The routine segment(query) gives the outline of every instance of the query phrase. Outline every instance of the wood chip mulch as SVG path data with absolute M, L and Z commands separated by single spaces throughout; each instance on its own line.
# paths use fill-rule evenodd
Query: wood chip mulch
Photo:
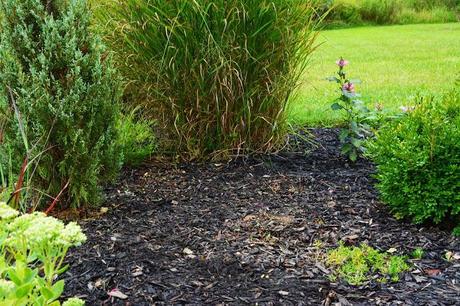
M 227 164 L 185 164 L 174 166 L 156 163 L 136 169 L 126 170 L 120 182 L 106 191 L 108 212 L 95 219 L 80 221 L 88 237 L 87 243 L 69 253 L 68 262 L 72 267 L 64 275 L 67 296 L 78 296 L 86 299 L 88 305 L 415 305 L 460 305 L 460 240 L 439 228 L 416 226 L 393 218 L 386 207 L 380 203 L 373 187 L 373 166 L 365 159 L 351 165 L 340 155 L 336 129 L 318 129 L 312 131 L 317 142 L 316 146 L 298 139 L 294 153 L 285 152 L 274 156 L 235 161 Z M 382 284 L 372 281 L 358 287 L 341 282 L 331 283 L 328 276 L 331 272 L 324 262 L 324 254 L 341 240 L 353 246 L 364 242 L 382 251 L 395 250 L 397 254 L 409 254 L 418 247 L 425 250 L 424 259 L 413 262 L 414 268 L 397 283 Z

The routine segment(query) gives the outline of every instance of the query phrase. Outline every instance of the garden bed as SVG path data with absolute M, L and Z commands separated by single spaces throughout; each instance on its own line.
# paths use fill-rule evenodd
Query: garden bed
M 318 143 L 314 146 L 308 142 L 296 141 L 295 152 L 284 152 L 275 156 L 236 161 L 226 164 L 182 164 L 177 167 L 156 163 L 136 169 L 126 169 L 119 184 L 107 190 L 106 206 L 109 210 L 96 219 L 90 219 L 80 222 L 88 237 L 88 243 L 69 253 L 68 260 L 72 267 L 66 274 L 66 295 L 76 295 L 86 299 L 88 305 L 214 304 L 318 305 L 335 303 L 359 305 L 458 305 L 460 298 L 460 263 L 458 259 L 445 260 L 446 252 L 460 253 L 460 240 L 436 228 L 414 226 L 394 219 L 385 207 L 378 202 L 376 192 L 373 188 L 372 165 L 363 159 L 351 165 L 340 154 L 336 130 L 321 129 L 313 131 Z M 425 250 L 424 259 L 414 262 L 413 272 L 403 275 L 400 283 L 379 284 L 370 282 L 360 287 L 349 286 L 342 282 L 331 283 L 328 278 L 329 271 L 322 259 L 327 249 L 335 248 L 341 239 L 349 244 L 367 243 L 380 250 L 396 249 L 397 254 L 409 254 L 418 247 Z

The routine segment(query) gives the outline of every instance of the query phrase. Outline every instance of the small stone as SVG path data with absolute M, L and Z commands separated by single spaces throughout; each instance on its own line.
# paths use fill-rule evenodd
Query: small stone
M 289 292 L 285 291 L 278 291 L 278 295 L 279 294 L 283 296 L 288 296 L 289 294 Z
M 184 248 L 183 253 L 187 255 L 193 255 L 194 253 L 191 249 L 187 248 Z

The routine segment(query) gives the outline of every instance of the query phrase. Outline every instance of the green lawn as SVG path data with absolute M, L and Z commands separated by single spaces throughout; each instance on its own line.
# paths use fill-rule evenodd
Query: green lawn
M 349 76 L 364 81 L 357 88 L 369 106 L 379 103 L 383 104 L 386 108 L 394 110 L 407 103 L 417 94 L 439 93 L 449 89 L 460 74 L 460 22 L 450 24 L 412 25 L 356 28 L 324 31 L 320 36 L 319 40 L 321 44 L 310 62 L 310 67 L 305 77 L 304 83 L 292 102 L 289 116 L 291 123 L 306 125 L 331 125 L 340 121 L 339 113 L 330 110 L 330 104 L 338 95 L 336 85 L 323 80 L 337 71 L 335 61 L 341 56 L 350 61 L 348 69 Z

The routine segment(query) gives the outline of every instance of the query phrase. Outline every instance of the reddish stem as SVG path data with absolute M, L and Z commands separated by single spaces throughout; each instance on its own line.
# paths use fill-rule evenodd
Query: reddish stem
M 70 181 L 70 179 L 61 190 L 57 196 L 56 196 L 51 204 L 45 212 L 45 214 L 49 214 L 54 208 L 59 201 L 59 199 L 64 191 L 64 190 L 68 188 Z

